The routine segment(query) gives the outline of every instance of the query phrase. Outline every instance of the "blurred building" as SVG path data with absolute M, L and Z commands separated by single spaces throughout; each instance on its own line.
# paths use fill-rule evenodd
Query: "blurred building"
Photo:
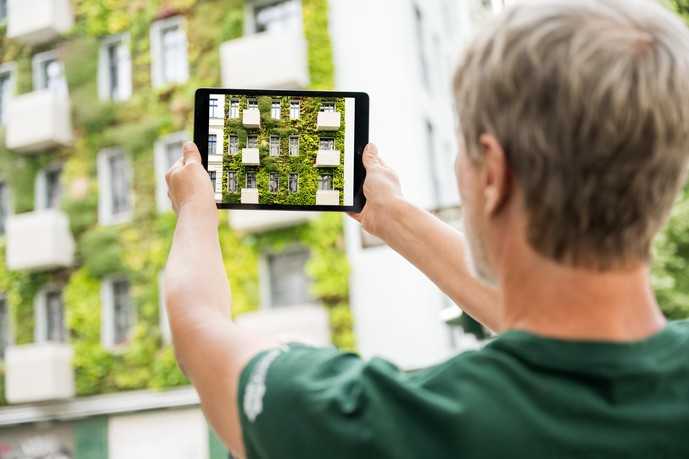
M 371 136 L 386 161 L 399 172 L 407 198 L 452 222 L 459 220 L 459 206 L 452 166 L 456 149 L 450 77 L 459 49 L 481 17 L 498 6 L 487 0 L 384 1 L 380 0 L 174 0 L 101 2 L 93 0 L 0 0 L 0 225 L 4 262 L 0 268 L 0 343 L 3 397 L 0 409 L 0 458 L 166 459 L 219 458 L 228 455 L 203 418 L 196 394 L 175 365 L 162 296 L 161 276 L 174 224 L 162 176 L 179 154 L 181 143 L 191 137 L 194 88 L 201 86 L 362 90 L 371 95 Z M 447 324 L 457 322 L 460 311 L 413 267 L 350 220 L 331 213 L 232 211 L 222 215 L 221 240 L 233 291 L 233 313 L 241 325 L 263 331 L 294 334 L 316 343 L 387 357 L 407 369 L 428 365 L 475 344 L 473 335 Z

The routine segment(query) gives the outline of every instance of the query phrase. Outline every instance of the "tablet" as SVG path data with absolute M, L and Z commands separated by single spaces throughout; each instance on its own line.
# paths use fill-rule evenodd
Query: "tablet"
M 333 211 L 360 212 L 364 205 L 363 184 L 365 173 L 362 161 L 363 150 L 368 142 L 369 126 L 369 99 L 366 93 L 352 92 L 202 88 L 196 91 L 195 102 L 194 137 L 213 185 L 218 208 Z

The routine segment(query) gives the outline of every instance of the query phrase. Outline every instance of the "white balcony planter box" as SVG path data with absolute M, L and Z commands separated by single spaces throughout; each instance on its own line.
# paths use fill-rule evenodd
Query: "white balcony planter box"
M 258 148 L 242 148 L 242 164 L 249 166 L 256 166 L 260 165 L 260 157 Z
M 222 82 L 225 87 L 301 89 L 306 87 L 309 83 L 307 62 L 306 43 L 301 31 L 296 30 L 292 32 L 273 33 L 266 32 L 250 35 L 223 43 L 220 49 Z
M 340 165 L 340 152 L 337 150 L 320 150 L 317 152 L 316 165 L 318 167 L 336 167 Z
M 319 112 L 317 118 L 317 126 L 318 130 L 325 131 L 336 131 L 340 129 L 340 113 L 336 111 L 334 112 Z
M 67 93 L 63 91 L 45 89 L 14 97 L 9 101 L 7 110 L 6 145 L 8 149 L 23 152 L 35 152 L 58 146 L 69 145 L 72 141 L 72 132 L 69 97 Z
M 69 0 L 8 0 L 7 37 L 31 45 L 35 45 L 48 42 L 71 29 L 74 19 Z
M 257 188 L 242 188 L 241 193 L 241 204 L 259 204 L 259 196 Z
M 271 309 L 266 309 L 237 316 L 237 324 L 241 327 L 265 335 L 279 336 L 287 341 L 295 341 L 318 346 L 326 346 L 331 344 L 330 327 L 328 313 L 322 306 L 314 305 L 305 305 L 301 306 L 288 306 Z
M 62 343 L 40 343 L 18 346 L 11 346 L 7 349 L 5 358 L 6 374 L 6 398 L 11 403 L 23 403 L 72 398 L 75 392 L 72 362 L 73 352 L 70 345 Z
M 247 128 L 256 129 L 260 128 L 261 122 L 260 116 L 260 112 L 258 108 L 247 108 L 243 110 L 243 125 Z
M 10 270 L 47 270 L 71 266 L 74 261 L 74 254 L 75 244 L 69 226 L 69 221 L 67 215 L 58 209 L 46 209 L 32 212 L 14 215 L 8 218 L 6 235 L 7 241 L 6 260 L 7 265 Z
M 297 225 L 308 221 L 320 215 L 316 212 L 283 211 L 244 210 L 229 210 L 230 220 L 230 224 L 235 230 L 247 233 L 255 233 Z
M 316 194 L 316 205 L 340 205 L 339 198 L 339 190 L 318 190 Z

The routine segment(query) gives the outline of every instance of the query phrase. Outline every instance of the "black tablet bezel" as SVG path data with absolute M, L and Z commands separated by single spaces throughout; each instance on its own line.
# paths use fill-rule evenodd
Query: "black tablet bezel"
M 239 204 L 215 203 L 219 209 L 292 210 L 301 211 L 361 212 L 365 203 L 365 197 L 363 193 L 363 184 L 365 177 L 365 170 L 362 159 L 363 151 L 368 142 L 369 134 L 369 99 L 368 94 L 361 92 L 321 91 L 291 90 L 247 89 L 215 88 L 198 88 L 195 93 L 194 140 L 201 154 L 204 168 L 208 170 L 208 132 L 209 95 L 214 94 L 260 96 L 342 97 L 355 99 L 354 160 L 354 187 L 353 206 L 307 205 L 263 204 Z

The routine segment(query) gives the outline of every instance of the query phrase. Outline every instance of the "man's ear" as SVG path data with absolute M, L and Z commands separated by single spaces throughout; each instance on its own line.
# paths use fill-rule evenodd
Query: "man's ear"
M 479 140 L 482 151 L 483 166 L 482 181 L 484 200 L 484 211 L 489 217 L 497 214 L 508 201 L 512 190 L 511 176 L 506 155 L 502 147 L 498 141 L 493 135 L 487 134 L 482 134 Z

